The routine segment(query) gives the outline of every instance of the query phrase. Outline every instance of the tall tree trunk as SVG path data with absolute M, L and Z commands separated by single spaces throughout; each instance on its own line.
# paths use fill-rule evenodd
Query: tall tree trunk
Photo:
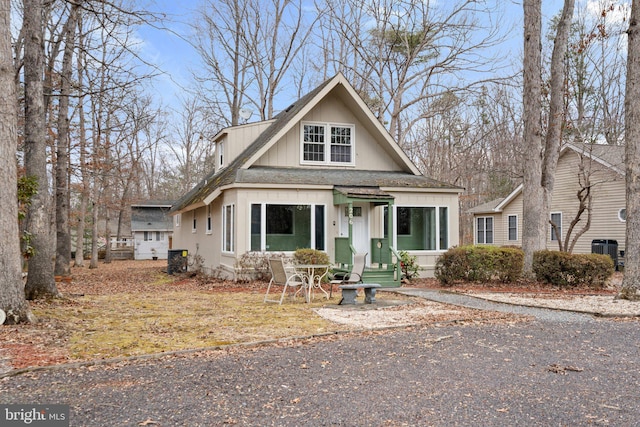
M 550 102 L 549 120 L 544 145 L 542 144 L 541 107 L 542 84 L 541 73 L 541 0 L 524 0 L 525 29 L 524 46 L 524 89 L 523 93 L 524 107 L 524 151 L 525 160 L 523 194 L 523 229 L 524 275 L 530 278 L 533 274 L 533 253 L 546 247 L 551 202 L 562 137 L 562 131 L 564 120 L 564 95 L 565 77 L 564 60 L 567 52 L 568 40 L 575 0 L 565 0 L 562 14 L 557 29 L 551 63 Z
M 543 249 L 546 244 L 546 237 L 545 230 L 547 222 L 543 214 L 544 193 L 541 185 L 543 164 L 541 115 L 542 109 L 541 99 L 542 95 L 541 58 L 541 0 L 524 0 L 523 4 L 524 12 L 524 70 L 523 102 L 524 140 L 523 156 L 526 160 L 524 169 L 523 198 L 523 233 L 522 238 L 524 254 L 524 276 L 533 276 L 533 252 Z
M 86 163 L 86 137 L 83 98 L 81 94 L 78 101 L 79 127 L 79 148 L 80 152 L 79 157 L 81 176 L 81 188 L 79 196 L 80 200 L 78 218 L 76 237 L 75 267 L 84 267 L 84 240 L 88 202 L 90 188 L 89 184 L 90 176 Z
M 97 191 L 93 189 L 92 214 L 92 221 L 91 244 L 91 258 L 89 266 L 90 269 L 98 268 L 98 257 L 99 253 L 98 248 L 98 204 L 96 203 L 97 197 Z M 93 184 L 95 188 L 98 184 Z
M 0 286 L 0 310 L 4 311 L 7 317 L 5 322 L 9 324 L 31 322 L 35 319 L 25 298 L 24 285 L 22 280 L 18 223 L 17 184 L 17 167 L 15 157 L 15 152 L 17 145 L 17 103 L 10 29 L 10 0 L 0 0 L 0 95 L 0 153 L 0 169 L 6 181 L 0 187 L 0 218 Z
M 565 60 L 568 46 L 569 34 L 573 16 L 574 0 L 565 0 L 562 14 L 557 26 L 551 61 L 551 70 L 549 116 L 545 143 L 541 184 L 544 192 L 543 209 L 545 223 L 550 217 L 550 210 L 557 166 L 561 147 L 563 126 L 565 121 L 565 109 L 564 105 L 566 81 L 565 76 Z M 561 242 L 562 236 L 558 234 L 558 241 Z M 545 234 L 545 245 L 546 243 L 546 232 Z
M 61 77 L 61 83 L 58 117 L 58 131 L 56 161 L 56 254 L 54 271 L 56 275 L 69 276 L 70 272 L 71 238 L 69 220 L 69 119 L 69 99 L 71 91 L 72 63 L 75 41 L 75 33 L 76 29 L 78 4 L 73 4 L 65 27 L 64 36 L 65 41 Z
M 35 178 L 38 184 L 38 189 L 31 201 L 26 220 L 26 229 L 31 235 L 31 244 L 34 249 L 34 254 L 28 261 L 28 275 L 25 291 L 27 300 L 60 296 L 54 278 L 54 246 L 51 220 L 48 208 L 51 198 L 49 193 L 45 131 L 45 118 L 43 92 L 43 55 L 42 0 L 24 0 L 23 24 L 25 28 L 24 67 L 25 91 L 25 168 L 27 176 Z
M 80 200 L 78 218 L 76 237 L 75 267 L 84 267 L 84 240 L 87 208 L 90 188 L 89 183 L 90 177 L 87 166 L 86 154 L 87 146 L 86 132 L 85 128 L 84 97 L 81 93 L 78 98 L 79 136 L 79 157 L 81 180 L 81 188 L 79 196 Z M 79 49 L 77 57 L 78 81 L 78 87 L 83 88 L 84 70 L 84 65 L 82 53 L 84 49 Z M 82 15 L 80 11 L 78 13 L 78 46 L 83 46 L 82 25 Z
M 625 98 L 626 170 L 626 236 L 625 259 L 625 271 L 621 290 L 617 298 L 632 300 L 640 300 L 640 160 L 640 104 L 638 100 L 640 96 L 640 35 L 639 31 L 640 17 L 640 0 L 633 0 L 629 22 L 626 88 Z

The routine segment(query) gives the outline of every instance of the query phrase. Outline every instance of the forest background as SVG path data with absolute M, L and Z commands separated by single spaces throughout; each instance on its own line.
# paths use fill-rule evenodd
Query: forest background
M 22 252 L 29 255 L 31 246 L 40 248 L 30 259 L 27 298 L 39 297 L 29 284 L 51 280 L 47 265 L 54 258 L 56 274 L 65 274 L 70 262 L 65 258 L 75 234 L 76 265 L 82 265 L 85 241 L 91 241 L 91 267 L 96 267 L 99 239 L 114 234 L 120 239 L 130 204 L 151 199 L 175 200 L 208 173 L 214 153 L 212 137 L 224 127 L 255 120 L 267 120 L 322 81 L 342 71 L 376 115 L 425 175 L 463 187 L 461 213 L 477 204 L 506 194 L 523 179 L 522 68 L 520 6 L 513 2 L 460 0 L 452 2 L 380 1 L 224 0 L 195 2 L 158 11 L 162 4 L 124 0 L 104 1 L 11 1 L 10 33 L 19 116 L 17 146 L 19 175 L 28 177 L 19 183 L 26 211 Z M 578 1 L 569 33 L 568 51 L 563 57 L 563 136 L 589 143 L 622 143 L 628 2 L 620 1 Z M 556 2 L 545 2 L 543 64 L 549 64 L 558 18 Z M 172 51 L 170 42 L 158 49 L 157 34 L 169 34 L 183 46 Z M 543 106 L 549 102 L 551 74 L 543 65 Z M 472 242 L 470 221 L 462 220 L 461 242 Z M 173 68 L 164 60 L 173 57 Z M 43 226 L 50 219 L 56 227 Z

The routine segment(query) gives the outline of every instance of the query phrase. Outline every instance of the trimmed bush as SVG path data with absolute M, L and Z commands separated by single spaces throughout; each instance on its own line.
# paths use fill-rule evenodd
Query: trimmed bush
M 564 252 L 543 250 L 534 253 L 533 268 L 537 280 L 561 287 L 587 286 L 594 288 L 600 288 L 604 286 L 607 279 L 613 275 L 615 269 L 613 261 L 609 255 L 595 254 L 571 254 Z
M 501 282 L 513 282 L 521 276 L 524 258 L 522 250 L 518 248 L 475 245 L 459 247 L 450 249 L 439 257 L 435 269 L 435 276 L 442 285 L 451 285 L 457 281 L 486 281 L 497 280 Z
M 294 252 L 293 259 L 296 264 L 330 264 L 329 256 L 324 252 L 319 250 L 308 248 L 301 248 L 303 249 L 298 249 Z

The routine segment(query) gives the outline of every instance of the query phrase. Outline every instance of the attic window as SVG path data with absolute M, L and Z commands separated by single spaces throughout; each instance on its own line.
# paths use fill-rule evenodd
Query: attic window
M 225 140 L 224 139 L 217 143 L 217 148 L 216 152 L 217 156 L 217 168 L 220 169 L 224 168 L 225 164 L 224 151 Z
M 301 144 L 301 163 L 306 164 L 327 164 L 354 165 L 354 142 L 355 126 L 350 125 L 323 123 L 303 123 L 302 127 Z
M 624 222 L 626 222 L 626 208 L 621 208 L 618 212 L 618 217 L 619 221 Z

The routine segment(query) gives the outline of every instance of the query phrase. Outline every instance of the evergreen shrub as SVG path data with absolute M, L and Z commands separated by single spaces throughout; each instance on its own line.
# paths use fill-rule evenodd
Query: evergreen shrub
M 450 249 L 439 257 L 435 269 L 435 276 L 442 285 L 451 285 L 457 281 L 478 282 L 495 280 L 506 283 L 515 281 L 521 276 L 524 258 L 522 250 L 514 247 L 503 247 L 476 245 L 470 245 Z
M 615 270 L 614 262 L 609 255 L 597 254 L 571 254 L 566 252 L 543 250 L 534 253 L 533 268 L 537 280 L 559 287 L 566 287 L 585 286 L 595 288 L 602 288 L 605 284 L 607 279 L 612 276 Z

